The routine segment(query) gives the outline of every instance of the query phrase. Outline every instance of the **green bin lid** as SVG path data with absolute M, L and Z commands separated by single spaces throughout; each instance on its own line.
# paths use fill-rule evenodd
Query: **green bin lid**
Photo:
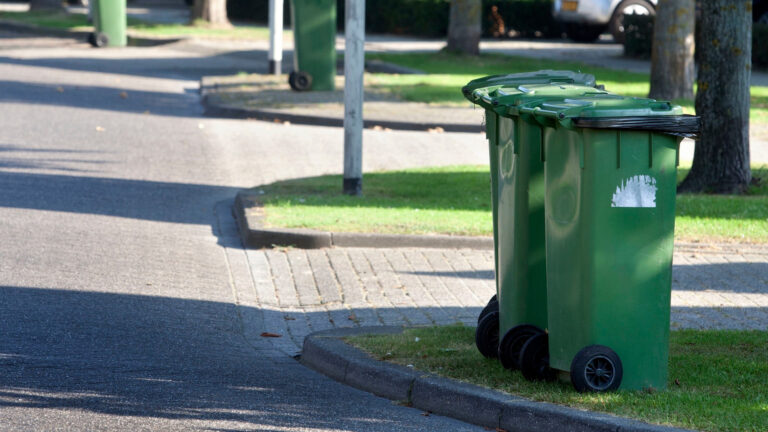
M 515 110 L 510 108 L 524 104 L 534 104 L 549 100 L 562 100 L 566 98 L 576 98 L 591 95 L 608 95 L 609 93 L 591 86 L 576 84 L 566 83 L 524 84 L 496 86 L 479 88 L 473 91 L 472 96 L 475 103 L 489 109 L 493 110 L 502 115 L 509 116 L 520 115 Z
M 579 84 L 590 87 L 595 87 L 595 77 L 590 74 L 586 74 L 570 71 L 548 70 L 542 70 L 533 72 L 489 76 L 473 80 L 463 87 L 462 91 L 465 97 L 473 103 L 477 103 L 473 94 L 476 90 L 485 88 L 489 92 L 496 88 L 507 86 L 512 87 L 523 84 L 538 84 L 561 83 Z
M 674 135 L 697 138 L 699 130 L 699 117 L 682 114 L 682 108 L 669 102 L 643 98 L 626 97 L 608 93 L 601 94 L 593 93 L 577 97 L 538 100 L 509 107 L 509 115 L 529 114 L 542 121 L 555 120 L 565 127 L 608 129 L 650 130 Z

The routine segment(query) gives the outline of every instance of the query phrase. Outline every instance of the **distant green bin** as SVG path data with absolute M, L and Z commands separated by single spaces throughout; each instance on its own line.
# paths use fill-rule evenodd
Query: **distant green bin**
M 335 87 L 336 65 L 337 58 L 335 45 L 337 8 L 335 0 L 291 0 L 291 12 L 294 37 L 294 69 L 289 78 L 289 83 L 292 89 L 299 91 L 315 90 L 320 91 L 333 91 Z
M 529 115 L 510 114 L 510 108 L 519 104 L 554 98 L 575 97 L 601 91 L 594 88 L 594 76 L 566 71 L 545 71 L 488 77 L 470 82 L 463 90 L 465 97 L 486 109 L 486 133 L 489 145 L 497 295 L 492 298 L 479 316 L 476 341 L 479 351 L 487 357 L 498 357 L 506 368 L 516 368 L 520 343 L 533 334 L 544 332 L 547 324 L 544 219 L 544 170 L 541 154 L 541 126 Z
M 553 378 L 559 371 L 568 372 L 575 388 L 580 391 L 663 389 L 667 384 L 671 283 L 677 168 L 681 135 L 696 135 L 699 118 L 683 115 L 680 107 L 652 100 L 603 94 L 555 101 L 541 101 L 515 109 L 518 115 L 532 115 L 542 126 L 544 172 L 546 187 L 546 267 L 548 315 L 548 333 L 528 341 L 522 350 L 520 361 L 525 377 Z
M 92 0 L 91 12 L 95 31 L 89 37 L 89 41 L 93 46 L 100 47 L 123 47 L 127 45 L 127 36 L 126 29 L 127 25 L 126 4 L 126 0 Z

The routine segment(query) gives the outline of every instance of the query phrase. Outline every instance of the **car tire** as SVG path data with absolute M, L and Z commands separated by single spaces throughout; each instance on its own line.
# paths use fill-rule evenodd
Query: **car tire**
M 652 16 L 655 15 L 655 8 L 651 3 L 645 0 L 625 0 L 617 6 L 609 23 L 608 28 L 609 31 L 613 36 L 615 42 L 623 44 L 625 40 L 625 37 L 623 21 L 626 9 L 631 8 L 629 7 L 643 8 L 648 11 L 648 14 Z

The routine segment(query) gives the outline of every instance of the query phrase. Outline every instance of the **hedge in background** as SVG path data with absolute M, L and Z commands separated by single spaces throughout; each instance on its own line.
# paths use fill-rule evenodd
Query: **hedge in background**
M 647 59 L 651 57 L 653 36 L 654 20 L 653 16 L 634 14 L 624 16 L 625 37 L 624 48 L 624 55 L 630 57 Z
M 753 67 L 765 68 L 768 67 L 768 44 L 765 43 L 768 41 L 768 24 L 760 24 L 756 23 L 753 25 L 752 46 L 752 61 Z
M 494 33 L 498 25 L 496 21 L 499 17 L 504 23 L 504 32 L 507 36 L 512 30 L 517 36 L 526 37 L 545 37 L 550 38 L 561 37 L 563 32 L 561 26 L 553 17 L 552 13 L 553 7 L 552 0 L 484 0 L 483 35 L 487 37 L 501 36 Z M 497 7 L 495 14 L 492 8 Z
M 407 35 L 429 37 L 443 37 L 447 34 L 450 0 L 366 0 L 366 31 L 371 33 Z M 561 35 L 560 27 L 552 16 L 552 0 L 483 0 L 483 35 L 492 36 L 495 22 L 492 12 L 492 7 L 497 6 L 497 15 L 504 23 L 505 35 L 514 30 L 518 35 L 525 37 L 557 37 Z M 268 22 L 268 0 L 228 0 L 228 12 L 230 19 L 264 23 Z M 338 28 L 343 29 L 345 0 L 337 0 Z M 285 23 L 290 26 L 290 18 L 288 6 L 291 0 L 285 0 Z

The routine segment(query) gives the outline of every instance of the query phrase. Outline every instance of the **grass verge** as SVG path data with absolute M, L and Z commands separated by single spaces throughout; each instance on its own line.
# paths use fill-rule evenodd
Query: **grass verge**
M 303 228 L 337 232 L 363 232 L 405 234 L 440 234 L 482 236 L 492 236 L 491 206 L 488 168 L 483 166 L 451 166 L 436 168 L 425 168 L 365 174 L 363 197 L 352 197 L 341 194 L 342 176 L 326 176 L 283 181 L 260 187 L 254 189 L 262 201 L 265 224 L 270 227 Z M 768 206 L 768 167 L 755 167 L 752 174 L 762 181 L 745 196 L 678 195 L 675 239 L 680 241 L 768 243 L 768 216 L 765 210 Z M 679 179 L 684 178 L 688 168 L 680 168 Z
M 405 100 L 442 105 L 465 105 L 469 103 L 463 97 L 459 89 L 473 79 L 489 75 L 525 72 L 547 69 L 580 71 L 595 75 L 599 84 L 604 84 L 607 90 L 622 95 L 640 97 L 647 97 L 650 87 L 649 74 L 628 72 L 580 63 L 492 54 L 484 54 L 478 57 L 469 57 L 443 52 L 436 53 L 410 53 L 402 54 L 372 53 L 366 54 L 367 59 L 375 59 L 425 71 L 427 75 L 409 75 L 369 74 L 367 85 L 383 91 L 387 91 Z M 761 123 L 768 123 L 768 87 L 752 87 L 751 121 Z M 686 113 L 694 113 L 693 100 L 681 100 L 674 101 L 684 107 Z
M 634 418 L 653 423 L 711 431 L 768 431 L 768 359 L 768 333 L 756 331 L 745 332 L 729 331 L 673 331 L 671 335 L 668 389 L 663 391 L 622 391 L 606 394 L 580 394 L 575 392 L 569 383 L 543 383 L 526 381 L 519 372 L 504 371 L 498 361 L 482 357 L 474 346 L 474 327 L 454 326 L 410 329 L 399 335 L 373 335 L 348 338 L 348 342 L 368 352 L 375 358 L 403 365 L 410 365 L 419 370 L 525 397 L 531 399 Z
M 251 25 L 237 25 L 230 28 L 221 28 L 211 27 L 201 20 L 191 24 L 176 24 L 152 23 L 128 17 L 128 31 L 130 35 L 135 36 L 167 38 L 193 37 L 211 39 L 267 40 L 269 36 L 268 27 Z M 25 24 L 48 28 L 71 30 L 91 31 L 93 27 L 88 21 L 86 15 L 73 13 L 31 12 L 0 12 L 0 19 L 9 20 Z M 283 38 L 292 38 L 291 30 L 285 30 Z

